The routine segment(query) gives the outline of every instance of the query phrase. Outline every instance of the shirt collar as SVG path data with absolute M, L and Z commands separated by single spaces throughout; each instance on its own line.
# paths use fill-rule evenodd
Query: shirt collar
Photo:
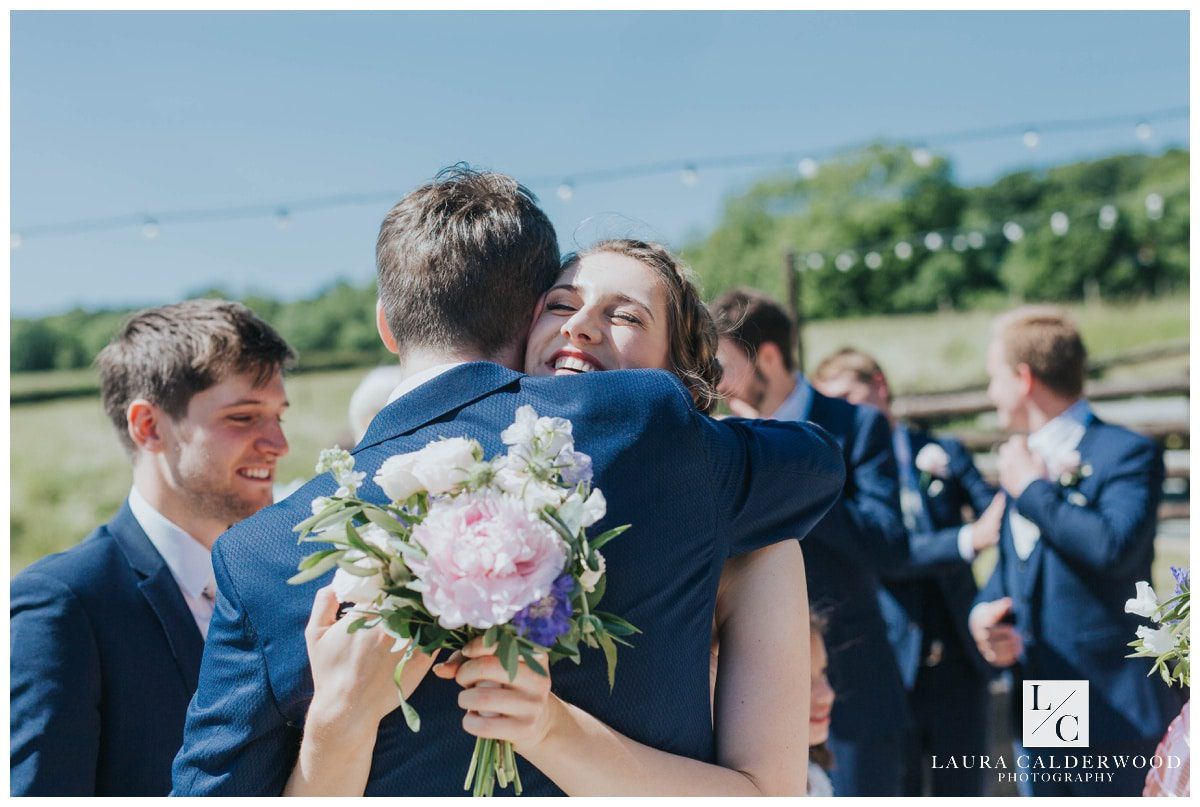
M 1078 444 L 1093 416 L 1089 403 L 1086 399 L 1081 399 L 1028 436 L 1028 444 L 1031 450 L 1045 458 L 1060 452 L 1073 450 Z
M 791 421 L 807 421 L 811 412 L 813 393 L 812 388 L 802 373 L 797 373 L 795 378 L 796 384 L 792 391 L 769 417 L 776 420 Z
M 409 376 L 398 384 L 389 397 L 387 403 L 390 404 L 409 392 L 449 370 L 464 363 L 460 361 L 436 365 Z
M 185 531 L 158 512 L 140 493 L 135 485 L 131 489 L 128 500 L 130 508 L 135 518 L 168 567 L 179 586 L 189 596 L 200 597 L 204 588 L 213 581 L 214 576 L 210 551 Z

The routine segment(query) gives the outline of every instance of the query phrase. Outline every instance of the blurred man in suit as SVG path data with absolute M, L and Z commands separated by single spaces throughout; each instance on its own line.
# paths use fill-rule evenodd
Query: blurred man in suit
M 873 356 L 848 347 L 829 356 L 813 371 L 813 384 L 826 394 L 880 409 L 889 422 L 899 470 L 902 510 L 909 539 L 909 561 L 884 575 L 880 602 L 907 693 L 913 720 L 913 732 L 906 746 L 905 795 L 924 795 L 924 770 L 930 769 L 930 790 L 934 796 L 983 796 L 983 771 L 979 766 L 930 768 L 928 758 L 987 754 L 987 681 L 994 672 L 978 652 L 968 630 L 967 618 L 977 591 L 970 564 L 978 552 L 997 543 L 1005 499 L 979 475 L 969 451 L 957 439 L 940 438 L 898 422 L 893 413 L 887 378 Z M 978 521 L 964 525 L 963 506 L 970 507 Z
M 277 333 L 241 304 L 216 300 L 194 300 L 135 313 L 98 357 L 104 406 L 133 465 L 133 486 L 117 515 L 69 551 L 44 558 L 17 575 L 11 583 L 10 775 L 12 795 L 167 795 L 172 760 L 182 741 L 185 712 L 196 687 L 203 645 L 216 595 L 210 551 L 215 539 L 234 523 L 271 504 L 276 461 L 289 450 L 280 422 L 287 405 L 281 372 L 294 355 Z
M 833 784 L 837 795 L 900 795 L 904 739 L 909 719 L 900 672 L 887 638 L 887 629 L 878 600 L 880 573 L 903 566 L 907 557 L 907 540 L 899 507 L 897 470 L 887 420 L 875 408 L 855 406 L 817 392 L 796 369 L 792 351 L 795 327 L 786 311 L 763 293 L 750 289 L 734 289 L 719 296 L 710 307 L 721 331 L 719 357 L 725 373 L 721 388 L 736 415 L 817 423 L 831 433 L 842 447 L 847 472 L 843 496 L 802 545 L 812 609 L 828 618 L 829 675 L 839 695 L 832 712 L 829 745 L 834 755 Z
M 999 480 L 1009 500 L 1000 541 L 1000 560 L 970 614 L 970 629 L 985 659 L 995 666 L 1012 668 L 1014 717 L 1018 762 L 1026 754 L 1029 767 L 1056 749 L 1029 752 L 1020 746 L 1024 679 L 1087 680 L 1090 688 L 1089 755 L 1150 755 L 1179 705 L 1158 676 L 1147 676 L 1147 664 L 1125 659 L 1140 619 L 1123 608 L 1139 581 L 1151 578 L 1157 515 L 1164 473 L 1161 453 L 1151 440 L 1097 418 L 1083 394 L 1087 355 L 1077 328 L 1057 309 L 1031 306 L 998 318 L 988 352 L 989 398 L 996 407 L 1001 427 L 1013 435 L 999 450 Z M 1139 795 L 1148 770 L 1128 765 L 1111 769 L 1112 780 L 1091 782 L 1019 781 L 1024 795 Z

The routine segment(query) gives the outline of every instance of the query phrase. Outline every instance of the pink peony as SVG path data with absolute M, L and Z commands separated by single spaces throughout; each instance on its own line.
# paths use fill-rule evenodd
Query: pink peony
M 409 559 L 409 567 L 417 579 L 410 587 L 422 592 L 424 603 L 443 628 L 454 629 L 466 625 L 482 629 L 509 622 L 522 608 L 547 596 L 566 563 L 565 546 L 551 527 L 529 512 L 520 500 L 488 489 L 435 502 L 426 518 L 412 531 L 412 539 L 428 553 L 425 559 Z

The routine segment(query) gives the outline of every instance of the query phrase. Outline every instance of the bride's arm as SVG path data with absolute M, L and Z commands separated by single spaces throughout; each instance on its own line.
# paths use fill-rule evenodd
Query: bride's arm
M 718 764 L 709 764 L 649 747 L 620 734 L 586 712 L 560 700 L 550 692 L 550 679 L 523 667 L 511 685 L 498 660 L 477 643 L 468 649 L 469 661 L 458 668 L 457 680 L 465 686 L 458 703 L 467 711 L 462 725 L 472 735 L 512 740 L 517 751 L 569 795 L 801 795 L 805 794 L 808 727 L 809 667 L 808 610 L 803 561 L 797 541 L 783 541 L 729 561 L 724 569 L 718 613 L 721 654 L 714 716 Z M 502 684 L 500 688 L 474 687 L 482 679 Z M 495 717 L 481 717 L 479 712 L 497 713 Z
M 318 590 L 305 635 L 314 683 L 314 695 L 309 707 L 297 761 L 282 793 L 286 796 L 362 795 L 367 782 L 380 721 L 400 705 L 393 680 L 394 669 L 401 656 L 390 651 L 395 641 L 382 630 L 345 631 L 354 616 L 337 619 L 338 601 L 330 587 Z M 433 662 L 429 657 L 418 653 L 406 666 L 402 680 L 405 697 L 409 697 Z

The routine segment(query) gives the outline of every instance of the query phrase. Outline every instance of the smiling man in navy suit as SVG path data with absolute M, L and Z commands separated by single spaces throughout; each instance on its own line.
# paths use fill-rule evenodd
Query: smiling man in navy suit
M 289 449 L 279 421 L 287 405 L 281 371 L 294 355 L 277 333 L 240 304 L 215 300 L 195 300 L 136 313 L 98 357 L 104 406 L 133 465 L 133 484 L 128 500 L 112 520 L 69 551 L 38 560 L 11 582 L 10 777 L 12 795 L 166 795 L 170 789 L 170 764 L 182 740 L 185 710 L 195 688 L 215 594 L 210 552 L 214 540 L 231 525 L 271 503 L 275 463 Z
M 970 453 L 958 440 L 935 436 L 899 422 L 892 413 L 889 383 L 874 357 L 849 347 L 826 357 L 813 373 L 814 383 L 827 394 L 879 409 L 888 420 L 900 472 L 902 509 L 909 538 L 909 561 L 884 575 L 880 601 L 908 695 L 914 726 L 906 748 L 904 795 L 923 796 L 927 769 L 933 796 L 983 796 L 984 775 L 980 767 L 931 766 L 932 757 L 979 756 L 987 753 L 987 681 L 996 672 L 982 659 L 968 630 L 967 617 L 978 590 L 970 565 L 978 551 L 997 544 L 1005 500 L 977 471 Z M 969 506 L 978 520 L 965 525 L 961 509 Z
M 888 424 L 881 412 L 871 407 L 859 407 L 815 391 L 803 375 L 796 372 L 792 349 L 795 327 L 786 311 L 763 293 L 750 289 L 733 289 L 719 296 L 710 306 L 723 333 L 718 354 L 725 372 L 721 388 L 735 414 L 818 424 L 832 433 L 841 447 L 848 472 L 842 497 L 802 545 L 812 609 L 828 618 L 826 641 L 830 680 L 837 694 L 832 713 L 829 744 L 836 760 L 831 778 L 837 795 L 900 795 L 903 739 L 910 722 L 901 679 L 877 598 L 881 574 L 904 564 L 909 550 L 899 507 L 897 471 Z
M 1021 749 L 1022 680 L 1089 680 L 1090 698 L 1089 755 L 1150 755 L 1180 705 L 1158 675 L 1147 676 L 1148 664 L 1125 658 L 1141 619 L 1124 610 L 1137 582 L 1151 579 L 1158 506 L 1162 493 L 1163 461 L 1157 446 L 1151 440 L 1098 419 L 1083 396 L 1087 356 L 1077 328 L 1058 309 L 1030 306 L 999 318 L 988 351 L 989 395 L 1003 427 L 1014 435 L 999 451 L 998 474 L 1009 503 L 1002 525 L 999 562 L 970 615 L 970 627 L 982 654 L 994 666 L 1012 668 L 1014 721 L 1018 760 L 1028 754 L 1028 765 L 1036 764 L 1040 749 Z M 1139 795 L 1148 770 L 1128 765 L 1111 770 L 1112 779 L 1102 782 L 1017 781 L 1024 795 Z

